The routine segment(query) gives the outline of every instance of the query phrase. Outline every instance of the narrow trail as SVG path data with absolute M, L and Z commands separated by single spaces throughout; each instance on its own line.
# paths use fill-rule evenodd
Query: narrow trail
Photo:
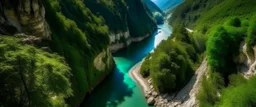
M 180 90 L 174 98 L 174 99 L 171 103 L 171 107 L 175 106 L 180 107 L 193 107 L 198 106 L 198 104 L 196 100 L 196 95 L 199 89 L 200 85 L 200 81 L 201 81 L 203 76 L 207 71 L 207 61 L 208 60 L 204 59 L 200 66 L 196 71 L 194 76 L 193 76 L 189 82 L 184 88 Z

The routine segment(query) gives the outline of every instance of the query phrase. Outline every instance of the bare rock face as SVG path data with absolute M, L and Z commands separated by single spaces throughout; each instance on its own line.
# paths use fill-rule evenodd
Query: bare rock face
M 20 33 L 24 33 L 28 35 L 32 35 L 38 37 L 42 39 L 50 39 L 50 31 L 45 19 L 45 10 L 43 6 L 42 0 L 0 0 L 0 34 L 6 35 L 9 34 Z

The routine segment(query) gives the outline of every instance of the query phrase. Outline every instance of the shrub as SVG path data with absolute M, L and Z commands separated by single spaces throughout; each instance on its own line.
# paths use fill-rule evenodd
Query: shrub
M 256 106 L 256 80 L 255 76 L 250 78 L 249 80 L 246 80 L 240 76 L 234 76 L 233 75 L 232 80 L 239 80 L 237 81 L 236 81 L 236 85 L 231 85 L 225 89 L 224 89 L 221 98 L 220 96 L 220 100 L 217 104 L 217 107 L 251 107 Z M 240 82 L 241 79 L 244 82 Z
M 219 99 L 218 94 L 220 94 L 220 92 L 224 85 L 224 83 L 223 79 L 219 73 L 215 72 L 210 72 L 206 78 L 206 74 L 203 78 L 201 82 L 201 85 L 199 90 L 197 94 L 197 98 L 199 101 L 199 106 L 202 107 L 210 107 L 214 106 L 214 105 Z
M 241 20 L 239 18 L 235 17 L 236 18 L 232 18 L 228 21 L 228 25 L 236 27 L 241 27 Z
M 110 62 L 103 62 L 109 64 L 102 72 L 98 72 L 93 63 L 92 63 L 94 59 L 99 53 L 103 51 L 107 51 L 107 46 L 108 48 L 110 42 L 108 28 L 104 23 L 104 18 L 95 16 L 85 5 L 82 0 L 61 0 L 61 2 L 58 0 L 44 0 L 44 5 L 46 12 L 46 19 L 50 27 L 52 40 L 48 42 L 50 46 L 53 51 L 56 52 L 65 57 L 72 70 L 71 72 L 73 76 L 71 80 L 72 84 L 72 88 L 74 92 L 74 96 L 66 99 L 70 106 L 77 106 L 88 92 L 98 84 L 99 80 L 103 78 L 112 71 L 113 65 L 113 60 Z M 105 56 L 108 58 L 111 56 Z

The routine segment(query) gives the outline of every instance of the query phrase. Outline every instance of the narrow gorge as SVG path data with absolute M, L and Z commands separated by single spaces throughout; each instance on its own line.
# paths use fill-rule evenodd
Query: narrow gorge
M 255 69 L 256 43 L 256 0 L 251 0 L 0 0 L 0 107 L 36 107 L 40 106 L 47 107 L 168 107 L 255 107 L 256 83 Z

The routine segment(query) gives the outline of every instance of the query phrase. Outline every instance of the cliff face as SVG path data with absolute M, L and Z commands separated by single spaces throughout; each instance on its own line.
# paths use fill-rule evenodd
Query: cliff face
M 38 0 L 21 0 L 17 1 L 13 0 L 1 0 L 0 5 L 0 33 L 3 34 L 26 33 L 24 34 L 33 35 L 39 37 L 43 39 L 50 39 L 50 33 L 49 28 L 46 22 L 44 17 L 45 15 L 45 10 L 43 6 L 42 1 Z
M 242 43 L 240 46 L 239 50 L 240 54 L 238 56 L 234 58 L 234 62 L 236 62 L 238 66 L 237 67 L 238 71 L 240 71 L 244 76 L 244 77 L 248 79 L 250 77 L 256 74 L 256 60 L 255 62 L 256 56 L 256 46 L 253 46 L 251 50 L 249 51 L 248 52 L 248 48 L 245 43 Z
M 39 40 L 36 43 L 37 46 L 45 46 L 41 48 L 43 49 L 55 52 L 64 57 L 68 64 L 71 69 L 72 76 L 67 79 L 71 80 L 73 96 L 66 98 L 67 103 L 72 106 L 78 106 L 82 102 L 85 95 L 92 91 L 104 78 L 112 72 L 115 65 L 110 51 L 109 50 L 109 41 L 110 43 L 108 28 L 104 23 L 103 18 L 95 16 L 80 0 L 63 0 L 60 2 L 57 0 L 45 0 L 47 1 L 39 0 L 0 0 L 0 38 L 2 38 L 1 35 L 22 35 L 23 41 L 26 40 L 30 41 Z
M 107 2 L 103 0 L 99 0 L 96 2 L 93 0 L 85 0 L 84 3 L 80 0 L 55 0 L 0 0 L 0 35 L 15 35 L 21 33 L 27 39 L 37 38 L 44 41 L 38 42 L 38 46 L 46 46 L 42 49 L 46 49 L 65 57 L 65 60 L 71 69 L 72 76 L 70 78 L 72 88 L 73 96 L 66 98 L 66 102 L 71 106 L 78 106 L 83 100 L 86 95 L 93 91 L 96 86 L 108 75 L 112 72 L 115 65 L 111 52 L 111 51 L 120 49 L 132 43 L 140 41 L 147 37 L 157 28 L 155 23 L 148 13 L 148 11 L 140 0 L 111 0 Z M 90 4 L 86 6 L 87 2 Z M 122 43 L 121 47 L 118 46 Z
M 141 39 L 146 37 L 156 29 L 156 25 L 150 14 L 149 15 L 150 11 L 146 8 L 141 0 L 107 0 L 109 1 L 101 0 L 84 0 L 85 5 L 90 8 L 91 11 L 95 14 L 103 16 L 104 19 L 109 28 L 111 46 L 110 47 L 111 52 L 116 51 L 125 47 L 136 41 L 140 41 Z
M 155 3 L 150 0 L 143 0 L 143 2 L 148 9 L 153 13 L 158 12 L 162 14 L 162 15 L 166 15 L 165 14 Z
M 89 8 L 85 6 L 81 0 L 62 0 L 61 2 L 58 0 L 47 0 L 44 4 L 46 11 L 46 19 L 51 29 L 52 33 L 52 41 L 49 43 L 52 50 L 57 52 L 65 57 L 71 68 L 73 76 L 71 80 L 74 93 L 74 96 L 67 99 L 67 102 L 72 106 L 78 106 L 83 100 L 86 95 L 93 91 L 96 86 L 108 75 L 112 72 L 115 65 L 110 51 L 109 50 L 109 46 L 110 40 L 109 36 L 108 27 L 104 23 L 103 17 L 94 15 Z

